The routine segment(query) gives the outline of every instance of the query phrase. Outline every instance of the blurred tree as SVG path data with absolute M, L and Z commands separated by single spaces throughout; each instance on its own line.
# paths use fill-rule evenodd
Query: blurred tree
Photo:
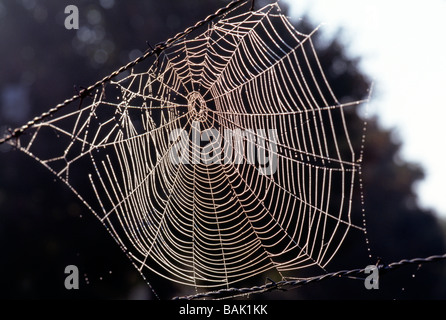
M 28 0 L 12 1 L 0 0 L 0 31 L 2 71 L 0 75 L 0 128 L 16 127 L 75 93 L 74 86 L 90 85 L 147 50 L 146 41 L 153 45 L 183 30 L 214 11 L 227 2 L 199 0 L 153 1 L 76 0 L 80 15 L 80 30 L 68 30 L 64 28 L 64 8 L 73 1 Z M 152 298 L 152 292 L 99 222 L 74 198 L 69 190 L 62 188 L 45 169 L 21 153 L 10 151 L 8 147 L 0 146 L 0 249 L 3 254 L 0 263 L 1 298 Z M 435 215 L 419 208 L 413 186 L 423 177 L 422 169 L 399 158 L 400 142 L 396 142 L 391 131 L 380 129 L 378 119 L 369 119 L 368 124 L 366 151 L 363 165 L 368 235 L 372 257 L 368 256 L 364 234 L 354 233 L 346 240 L 338 256 L 329 267 L 329 271 L 362 266 L 376 262 L 378 255 L 385 263 L 400 259 L 445 252 L 444 233 Z M 288 292 L 255 297 L 306 298 L 446 298 L 444 264 L 438 263 L 415 270 L 410 268 L 384 276 L 379 291 L 365 291 L 362 281 L 334 280 Z M 359 60 L 348 56 L 344 45 L 337 37 L 327 44 L 316 34 L 315 42 L 322 65 L 338 98 L 350 101 L 364 98 L 370 85 L 369 79 L 359 69 Z M 81 289 L 68 291 L 64 287 L 64 268 L 70 264 L 78 265 L 81 273 Z M 354 145 L 361 145 L 363 120 L 353 109 L 347 112 Z M 155 277 L 149 280 L 161 295 L 171 296 L 172 287 L 159 285 Z M 314 29 L 307 18 L 296 23 L 298 30 L 306 33 Z M 357 206 L 352 214 L 359 219 L 356 224 L 362 225 L 362 210 Z
M 377 118 L 367 119 L 367 126 L 362 178 L 364 183 L 366 236 L 352 230 L 344 243 L 338 255 L 328 267 L 328 271 L 334 271 L 364 267 L 369 264 L 387 263 L 415 257 L 423 257 L 445 252 L 445 235 L 440 221 L 435 213 L 419 207 L 414 186 L 425 175 L 419 165 L 405 161 L 400 155 L 401 143 L 393 131 L 381 128 Z M 427 299 L 444 298 L 446 293 L 444 288 L 446 283 L 445 262 L 432 265 L 414 266 L 383 276 L 380 290 L 364 290 L 364 281 L 352 281 L 340 279 L 300 288 L 293 294 L 278 294 L 283 298 L 320 298 L 325 299 L 334 298 L 338 299 L 347 298 L 355 299 L 368 298 L 391 299 Z M 353 101 L 367 98 L 372 83 L 359 67 L 360 59 L 351 57 L 341 39 L 342 31 L 328 43 L 322 39 L 320 32 L 316 33 L 313 39 L 323 68 L 335 94 L 341 102 Z M 346 117 L 353 146 L 360 146 L 364 131 L 364 120 L 356 110 L 346 108 Z M 355 204 L 352 212 L 353 222 L 357 225 L 363 225 L 359 183 L 357 183 Z M 309 34 L 315 27 L 306 18 L 297 23 L 298 30 Z M 370 252 L 363 250 L 368 247 Z

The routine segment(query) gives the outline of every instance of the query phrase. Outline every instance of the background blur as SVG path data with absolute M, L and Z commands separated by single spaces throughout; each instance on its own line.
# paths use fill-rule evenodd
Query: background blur
M 446 54 L 446 41 L 440 41 L 446 29 L 446 0 L 430 0 L 426 2 L 415 0 L 396 0 L 390 1 L 382 0 L 366 1 L 344 0 L 286 0 L 290 5 L 290 15 L 296 17 L 306 11 L 314 22 L 323 23 L 322 30 L 325 37 L 338 36 L 347 44 L 347 50 L 351 56 L 361 56 L 360 69 L 375 81 L 375 94 L 369 107 L 369 112 L 378 114 L 380 123 L 386 128 L 391 128 L 396 138 L 405 141 L 400 152 L 405 159 L 421 163 L 425 172 L 425 178 L 416 185 L 420 204 L 426 208 L 433 208 L 446 218 L 446 203 L 444 199 L 444 182 L 446 178 L 446 168 L 444 164 L 446 153 L 443 137 L 443 111 L 446 106 L 445 92 L 446 80 L 444 76 L 446 69 L 444 58 Z
M 19 126 L 76 93 L 75 87 L 88 86 L 135 58 L 147 49 L 146 41 L 153 45 L 170 37 L 225 5 L 228 1 L 190 0 L 161 1 L 115 0 L 80 1 L 27 0 L 0 0 L 0 131 Z M 152 291 L 103 227 L 62 183 L 55 180 L 49 172 L 34 160 L 8 146 L 0 146 L 0 288 L 0 297 L 4 299 L 31 298 L 58 298 L 153 299 Z M 395 137 L 394 130 L 381 126 L 378 113 L 369 119 L 364 169 L 367 228 L 372 258 L 368 257 L 367 247 L 363 235 L 354 235 L 345 242 L 339 254 L 329 266 L 328 271 L 362 267 L 380 259 L 384 263 L 445 252 L 445 223 L 436 213 L 420 206 L 415 186 L 424 176 L 425 168 L 402 157 L 401 151 L 404 141 Z M 355 298 L 410 299 L 446 299 L 446 263 L 434 263 L 420 266 L 409 266 L 382 276 L 379 290 L 366 291 L 362 282 L 348 279 L 335 279 L 289 291 L 257 296 L 253 298 L 310 299 Z M 315 35 L 315 43 L 323 66 L 338 98 L 351 101 L 365 98 L 372 78 L 362 69 L 361 56 L 352 56 L 347 38 L 335 33 L 326 36 L 323 29 Z M 64 288 L 65 267 L 72 264 L 79 267 L 81 278 L 80 289 L 68 291 Z M 80 30 L 64 29 L 65 7 L 71 4 L 77 5 L 80 13 Z M 154 276 L 149 281 L 161 297 L 168 298 L 182 293 L 181 288 L 161 282 Z M 298 31 L 309 32 L 320 23 L 293 11 L 291 17 Z M 357 140 L 361 138 L 363 119 L 356 115 L 353 133 Z M 281 2 L 282 9 L 289 14 L 287 2 Z M 363 218 L 358 210 L 352 214 Z M 256 1 L 257 7 L 262 5 L 261 1 Z

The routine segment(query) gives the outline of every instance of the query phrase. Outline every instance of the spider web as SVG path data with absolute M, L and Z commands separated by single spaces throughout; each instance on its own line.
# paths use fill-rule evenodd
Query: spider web
M 164 50 L 155 60 L 147 60 L 103 86 L 78 104 L 74 103 L 48 118 L 35 123 L 15 141 L 16 147 L 34 158 L 62 180 L 104 225 L 144 277 L 153 272 L 171 281 L 198 288 L 225 288 L 258 275 L 276 273 L 283 279 L 304 274 L 320 274 L 336 254 L 351 228 L 366 231 L 351 222 L 353 188 L 360 167 L 350 139 L 344 113 L 345 107 L 359 105 L 363 100 L 340 104 L 327 82 L 312 41 L 313 33 L 303 34 L 294 28 L 275 3 L 251 12 L 231 11 L 208 25 L 203 33 L 183 38 Z

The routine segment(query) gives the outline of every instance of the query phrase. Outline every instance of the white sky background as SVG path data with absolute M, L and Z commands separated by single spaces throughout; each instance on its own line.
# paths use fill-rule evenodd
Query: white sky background
M 420 163 L 425 171 L 427 177 L 417 186 L 420 199 L 420 204 L 424 207 L 435 209 L 441 216 L 446 218 L 446 0 L 368 0 L 282 0 L 290 5 L 290 15 L 292 19 L 297 19 L 307 13 L 314 24 L 325 23 L 321 28 L 321 33 L 330 35 L 342 27 L 343 42 L 348 45 L 349 52 L 362 58 L 362 69 L 374 80 L 375 86 L 373 100 L 369 107 L 369 113 L 378 114 L 381 124 L 386 128 L 394 128 L 403 143 L 402 155 L 404 159 Z

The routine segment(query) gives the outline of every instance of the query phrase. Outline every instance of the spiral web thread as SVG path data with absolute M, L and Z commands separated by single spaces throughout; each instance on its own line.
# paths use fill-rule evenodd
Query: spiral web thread
M 327 82 L 312 41 L 312 35 L 296 31 L 275 2 L 256 11 L 246 12 L 237 7 L 222 14 L 217 21 L 209 22 L 205 31 L 195 36 L 189 34 L 158 50 L 156 59 L 140 61 L 117 77 L 103 82 L 81 98 L 81 104 L 70 101 L 51 116 L 38 119 L 8 142 L 37 160 L 65 183 L 103 224 L 143 276 L 154 273 L 172 281 L 197 288 L 224 289 L 259 275 L 274 275 L 289 280 L 304 271 L 309 275 L 326 273 L 325 267 L 336 254 L 351 228 L 365 232 L 364 227 L 352 223 L 351 217 L 353 190 L 360 166 L 349 136 L 343 109 L 359 105 L 366 101 L 339 102 Z

